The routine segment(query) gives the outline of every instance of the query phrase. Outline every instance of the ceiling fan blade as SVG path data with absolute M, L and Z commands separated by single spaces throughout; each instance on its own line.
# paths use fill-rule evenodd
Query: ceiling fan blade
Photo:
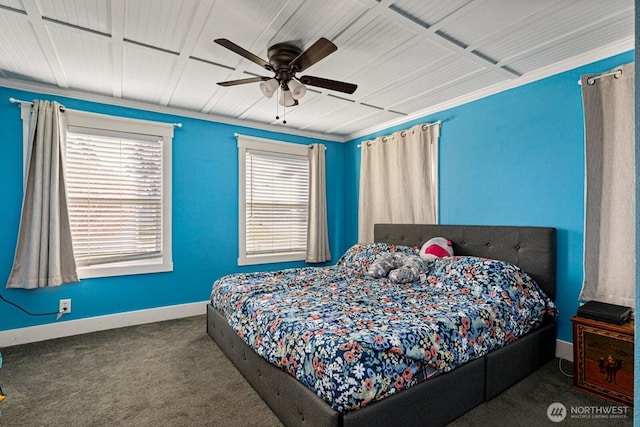
M 346 93 L 350 94 L 354 93 L 357 88 L 357 85 L 349 83 L 327 79 L 318 77 L 305 75 L 299 78 L 300 82 L 304 84 L 329 89 Z
M 255 83 L 268 80 L 271 78 L 269 77 L 263 77 L 257 76 L 259 77 L 254 77 L 228 81 L 220 82 L 216 83 L 221 86 L 231 86 L 250 83 Z
M 271 65 L 266 61 L 241 47 L 227 39 L 221 38 L 219 39 L 215 39 L 214 42 L 253 62 L 266 69 L 273 71 L 275 71 Z
M 337 50 L 337 46 L 327 39 L 325 38 L 321 38 L 290 62 L 289 67 L 290 69 L 294 69 L 297 73 L 303 71 Z

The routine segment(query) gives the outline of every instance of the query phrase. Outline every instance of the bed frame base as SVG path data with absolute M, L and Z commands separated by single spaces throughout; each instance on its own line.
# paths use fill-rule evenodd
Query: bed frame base
M 207 332 L 273 411 L 286 426 L 335 426 L 339 427 L 372 426 L 388 426 L 391 421 L 396 425 L 441 426 L 457 418 L 483 402 L 494 397 L 554 357 L 555 349 L 556 325 L 551 323 L 497 351 L 389 397 L 358 410 L 344 414 L 338 412 L 296 379 L 259 356 L 238 336 L 219 312 L 208 304 L 207 309 Z
M 529 334 L 506 346 L 485 355 L 486 363 L 486 381 L 485 400 L 490 400 L 555 357 L 555 351 L 557 331 L 557 326 L 555 322 L 550 321 L 534 332 Z
M 237 334 L 231 327 L 223 316 L 209 304 L 207 308 L 207 332 L 278 417 L 287 426 L 306 426 L 313 425 L 340 426 L 340 414 L 332 408 L 308 388 L 294 378 L 254 352 Z
M 257 355 L 235 332 L 217 311 L 210 304 L 207 309 L 207 332 L 286 426 L 336 426 L 340 427 L 401 425 L 406 426 L 441 426 L 453 420 L 484 401 L 491 399 L 555 357 L 556 324 L 552 321 L 511 343 L 476 360 L 360 409 L 344 414 L 335 411 L 331 406 L 289 374 Z M 477 256 L 498 259 L 516 264 L 533 277 L 551 299 L 555 297 L 556 261 L 556 229 L 544 227 L 408 224 L 376 224 L 374 228 L 375 241 L 419 247 L 432 237 L 443 236 L 452 242 L 455 254 Z

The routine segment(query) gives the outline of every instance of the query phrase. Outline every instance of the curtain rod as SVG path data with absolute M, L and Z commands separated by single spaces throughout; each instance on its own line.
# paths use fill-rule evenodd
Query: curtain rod
M 28 104 L 32 106 L 33 106 L 33 103 L 31 101 L 27 101 L 21 100 L 11 97 L 9 98 L 9 102 L 13 103 L 22 104 Z M 67 109 L 64 106 L 60 105 L 60 111 L 64 111 L 63 112 Z
M 29 101 L 26 101 L 14 98 L 15 97 L 10 97 L 9 100 L 10 103 L 21 104 L 28 104 L 32 106 L 33 106 L 33 102 Z M 182 123 L 178 122 L 179 123 L 169 123 L 175 127 L 181 128 L 182 127 Z M 60 111 L 66 111 L 66 107 L 65 107 L 61 105 L 60 107 Z
M 295 143 L 284 141 L 267 139 L 243 134 L 240 134 L 236 132 L 236 133 L 233 134 L 236 139 L 241 138 L 250 139 L 269 143 L 288 144 L 293 144 Z M 319 143 L 317 144 L 321 145 L 324 149 L 325 150 L 327 150 L 327 146 L 325 144 Z M 306 145 L 309 149 L 313 149 L 313 145 L 311 144 Z
M 433 123 L 425 123 L 421 125 L 423 130 L 427 130 L 425 129 L 436 125 L 440 127 L 442 124 L 442 120 L 439 120 Z M 399 132 L 402 134 L 400 135 L 404 137 L 409 130 L 412 130 L 410 129 L 406 129 L 408 130 L 403 130 Z M 386 141 L 389 136 L 384 136 L 382 141 Z M 357 144 L 356 148 L 361 148 L 363 144 Z M 366 145 L 371 145 L 372 141 L 366 141 L 369 143 Z
M 620 77 L 623 73 L 622 68 L 615 69 L 616 70 L 592 76 L 588 78 L 587 79 L 587 84 L 592 85 L 594 85 L 596 81 L 602 78 L 613 75 L 616 79 Z M 580 85 L 582 84 L 582 80 L 578 80 L 578 84 Z

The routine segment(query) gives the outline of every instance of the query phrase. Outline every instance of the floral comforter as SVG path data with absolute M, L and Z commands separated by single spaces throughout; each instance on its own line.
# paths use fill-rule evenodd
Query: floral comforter
M 323 398 L 335 409 L 344 413 L 358 408 L 407 388 L 424 379 L 425 368 L 445 372 L 515 340 L 541 324 L 545 315 L 556 316 L 558 310 L 529 276 L 514 265 L 499 261 L 473 257 L 449 257 L 434 261 L 425 275 L 416 283 L 396 284 L 386 279 L 373 279 L 364 275 L 368 267 L 381 253 L 399 251 L 416 254 L 415 248 L 383 244 L 353 245 L 335 266 L 298 268 L 279 271 L 229 275 L 216 280 L 211 296 L 212 305 L 225 316 L 234 330 L 260 355 L 288 372 Z

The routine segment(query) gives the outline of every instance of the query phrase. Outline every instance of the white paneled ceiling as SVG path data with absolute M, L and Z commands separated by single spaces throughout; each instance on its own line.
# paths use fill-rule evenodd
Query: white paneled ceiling
M 321 135 L 340 141 L 435 111 L 445 106 L 544 77 L 543 72 L 561 71 L 559 64 L 577 66 L 634 48 L 634 0 L 195 0 L 0 0 L 0 85 L 13 86 L 24 84 L 63 91 L 116 98 L 118 103 L 136 101 L 152 105 L 156 109 L 228 121 Z M 268 61 L 267 49 L 275 43 L 288 42 L 304 50 L 321 37 L 331 40 L 339 49 L 306 70 L 304 74 L 357 84 L 358 88 L 352 95 L 311 86 L 298 105 L 283 110 L 274 97 L 268 100 L 261 95 L 258 83 L 224 87 L 215 82 L 270 75 L 269 71 L 212 41 L 223 37 Z

